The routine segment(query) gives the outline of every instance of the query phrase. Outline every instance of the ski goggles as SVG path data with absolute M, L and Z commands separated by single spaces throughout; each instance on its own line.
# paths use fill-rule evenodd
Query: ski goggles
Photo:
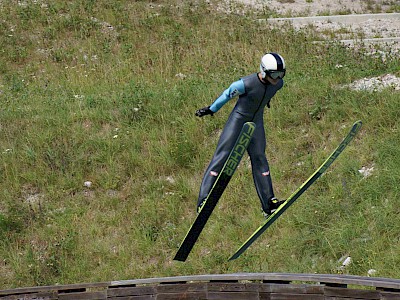
M 285 76 L 286 70 L 284 69 L 285 70 L 277 71 L 273 71 L 269 70 L 265 71 L 266 75 L 273 79 L 279 79 L 277 78 L 281 79 Z

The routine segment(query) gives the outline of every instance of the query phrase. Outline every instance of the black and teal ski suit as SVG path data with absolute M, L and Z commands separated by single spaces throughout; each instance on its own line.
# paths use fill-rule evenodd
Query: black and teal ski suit
M 266 140 L 265 136 L 263 114 L 265 106 L 269 106 L 270 100 L 283 85 L 282 79 L 275 85 L 261 81 L 257 73 L 255 73 L 242 78 L 234 83 L 220 95 L 210 107 L 211 111 L 216 112 L 227 102 L 236 96 L 239 96 L 238 100 L 227 121 L 222 132 L 214 155 L 204 175 L 200 189 L 198 200 L 199 207 L 209 193 L 216 179 L 232 149 L 245 122 L 252 121 L 257 125 L 251 141 L 247 150 L 250 157 L 254 182 L 263 210 L 266 211 L 268 207 L 268 200 L 274 197 L 274 193 L 272 183 L 268 162 L 265 154 L 266 146 Z

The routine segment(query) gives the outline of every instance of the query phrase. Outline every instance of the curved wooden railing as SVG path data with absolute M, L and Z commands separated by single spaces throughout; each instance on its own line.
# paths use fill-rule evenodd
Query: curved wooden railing
M 236 274 L 200 275 L 129 280 L 107 282 L 22 288 L 7 290 L 0 290 L 0 299 L 46 300 L 62 299 L 67 300 L 79 300 L 88 299 L 92 300 L 109 299 L 123 300 L 128 299 L 142 300 L 147 299 L 214 299 L 227 299 L 232 300 L 239 299 L 258 300 L 262 299 L 279 300 L 331 300 L 344 299 L 387 300 L 400 299 L 400 279 L 375 278 L 345 275 L 301 274 L 269 273 L 234 273 Z

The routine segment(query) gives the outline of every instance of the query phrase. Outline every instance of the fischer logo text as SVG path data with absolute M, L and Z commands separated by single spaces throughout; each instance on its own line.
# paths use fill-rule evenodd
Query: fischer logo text
M 232 176 L 248 146 L 252 137 L 253 132 L 255 128 L 253 127 L 255 126 L 249 126 L 246 131 L 247 132 L 244 132 L 240 135 L 239 140 L 235 146 L 226 164 L 224 172 L 226 174 L 229 176 Z

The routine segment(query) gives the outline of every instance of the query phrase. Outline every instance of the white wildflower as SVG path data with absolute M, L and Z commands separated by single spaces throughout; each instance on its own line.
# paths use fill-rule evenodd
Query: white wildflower
M 179 73 L 174 76 L 180 79 L 183 79 L 187 77 L 187 76 L 181 73 Z
M 167 176 L 166 179 L 166 181 L 172 184 L 175 184 L 175 179 L 171 176 Z
M 85 181 L 84 184 L 84 186 L 90 188 L 92 186 L 92 182 L 90 181 Z
M 38 193 L 34 194 L 32 194 L 27 196 L 25 200 L 27 203 L 32 205 L 40 203 L 41 198 L 43 198 L 43 195 L 42 195 Z
M 363 175 L 364 178 L 366 178 L 372 175 L 372 174 L 374 170 L 374 166 L 368 167 L 363 166 L 362 168 L 357 171 L 362 175 Z

